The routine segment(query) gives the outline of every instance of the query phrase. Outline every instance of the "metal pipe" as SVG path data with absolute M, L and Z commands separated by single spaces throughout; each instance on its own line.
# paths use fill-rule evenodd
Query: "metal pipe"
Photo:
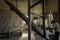
M 31 14 L 42 17 L 46 17 L 45 16 L 33 13 Z
M 39 0 L 39 1 L 32 5 L 31 8 L 35 7 L 37 5 L 43 1 L 41 0 Z
M 30 0 L 28 0 L 28 22 L 29 20 L 28 25 L 28 40 L 31 40 L 31 29 L 32 31 L 31 26 L 31 12 L 30 14 L 31 10 L 30 5 Z
M 58 12 L 59 20 L 58 18 L 59 21 L 59 25 L 60 23 L 60 0 L 58 0 Z
M 46 37 L 45 26 L 45 17 L 41 17 L 43 18 L 43 22 L 44 30 L 43 28 L 44 37 Z M 44 9 L 45 11 L 44 6 L 44 0 L 42 0 L 42 13 L 43 11 L 42 15 L 46 15 L 45 14 L 44 11 L 45 13 Z

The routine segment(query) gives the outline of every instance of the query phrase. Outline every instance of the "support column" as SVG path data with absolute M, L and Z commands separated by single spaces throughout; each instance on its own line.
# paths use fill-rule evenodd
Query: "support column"
M 60 23 L 60 0 L 58 0 L 58 11 L 59 21 L 59 25 Z
M 41 17 L 43 18 L 43 22 L 44 30 L 43 28 L 44 33 L 43 31 L 44 34 L 44 37 L 46 37 L 45 26 L 45 17 Z M 44 0 L 42 0 L 42 15 L 46 16 L 45 15 L 44 10 Z
M 28 40 L 31 40 L 31 15 L 30 11 L 31 13 L 30 4 L 30 0 L 28 0 L 28 24 L 29 22 L 28 27 Z

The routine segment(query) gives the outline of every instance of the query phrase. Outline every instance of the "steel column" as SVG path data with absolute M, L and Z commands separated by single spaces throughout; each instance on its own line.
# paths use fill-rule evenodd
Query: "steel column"
M 59 25 L 60 23 L 60 0 L 58 0 L 58 11 L 59 21 Z
M 43 22 L 44 30 L 43 28 L 44 37 L 46 37 L 45 26 L 45 17 L 41 17 L 43 18 Z M 45 14 L 44 11 L 45 13 L 44 9 L 45 11 L 44 6 L 44 0 L 42 0 L 42 15 L 46 16 L 45 15 Z
M 31 15 L 30 10 L 31 12 L 30 7 L 30 0 L 28 0 L 28 40 L 31 40 Z

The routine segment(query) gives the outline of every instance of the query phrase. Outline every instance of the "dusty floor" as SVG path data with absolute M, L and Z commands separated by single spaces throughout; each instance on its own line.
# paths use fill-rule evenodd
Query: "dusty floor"
M 28 32 L 24 32 L 22 35 L 22 37 L 18 36 L 16 36 L 4 39 L 0 39 L 1 40 L 28 40 Z M 32 36 L 32 40 L 36 40 L 35 39 L 33 32 L 31 34 Z

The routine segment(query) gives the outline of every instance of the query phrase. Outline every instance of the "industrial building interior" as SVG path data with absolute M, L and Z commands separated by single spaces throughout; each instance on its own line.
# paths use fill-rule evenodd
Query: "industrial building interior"
M 58 22 L 60 25 L 60 3 L 59 5 L 60 1 L 58 0 L 0 0 L 0 40 L 54 40 L 54 35 L 53 37 L 54 34 L 49 31 L 49 28 L 53 28 L 53 25 L 51 23 L 52 20 L 54 20 Z M 60 40 L 60 36 L 59 39 L 57 40 Z

